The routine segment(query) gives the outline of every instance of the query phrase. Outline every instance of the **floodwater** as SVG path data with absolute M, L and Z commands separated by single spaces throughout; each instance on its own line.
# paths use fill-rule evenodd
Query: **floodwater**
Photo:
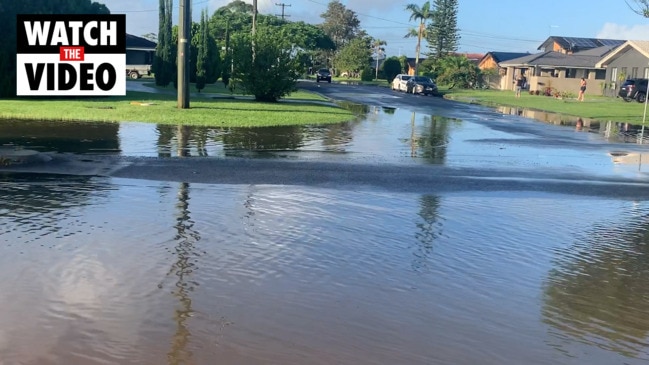
M 411 194 L 363 187 L 342 190 L 294 185 L 221 185 L 100 177 L 21 174 L 0 174 L 0 310 L 0 364 L 468 364 L 645 364 L 649 359 L 649 203 L 645 201 L 524 191 L 483 192 L 469 189 L 448 193 Z M 575 170 L 593 177 L 623 177 L 647 181 L 642 159 L 646 146 L 612 136 L 615 126 L 576 128 L 540 123 L 501 111 L 461 112 L 455 118 L 415 114 L 399 109 L 368 108 L 366 118 L 334 126 L 251 129 L 219 129 L 159 126 L 147 124 L 61 124 L 26 122 L 0 122 L 0 140 L 34 149 L 67 153 L 169 158 L 228 157 L 273 158 L 381 164 L 436 165 L 452 168 Z

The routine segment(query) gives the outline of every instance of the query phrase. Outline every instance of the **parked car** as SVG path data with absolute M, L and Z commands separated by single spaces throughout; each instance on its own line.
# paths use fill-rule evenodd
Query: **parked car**
M 392 90 L 405 91 L 406 91 L 406 84 L 407 82 L 412 76 L 405 74 L 398 74 L 393 80 L 391 86 Z
M 627 101 L 635 100 L 641 103 L 645 102 L 646 97 L 647 93 L 648 79 L 636 78 L 632 79 L 627 79 L 622 85 L 618 93 L 619 97 L 623 98 L 623 100 Z
M 330 71 L 328 70 L 330 69 L 323 68 L 321 69 L 319 69 L 316 74 L 316 81 L 319 82 L 321 81 L 319 80 L 325 80 L 330 83 L 331 83 L 331 80 L 332 76 Z
M 406 81 L 406 92 L 410 93 L 417 94 L 431 95 L 436 94 L 438 89 L 436 84 L 428 77 L 422 76 L 415 76 Z

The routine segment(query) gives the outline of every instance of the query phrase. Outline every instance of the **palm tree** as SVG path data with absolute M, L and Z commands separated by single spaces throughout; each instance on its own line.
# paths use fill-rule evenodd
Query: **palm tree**
M 636 7 L 632 6 L 628 1 L 626 1 L 627 5 L 636 13 L 646 18 L 649 18 L 649 0 L 634 0 L 632 1 L 636 3 Z
M 419 37 L 419 30 L 416 28 L 409 28 L 408 31 L 404 37 L 405 38 Z M 428 29 L 424 28 L 421 33 L 421 35 L 423 39 L 427 38 L 427 30 Z
M 375 79 L 378 79 L 378 69 L 380 56 L 382 55 L 385 50 L 383 46 L 387 45 L 387 42 L 383 40 L 379 39 L 373 39 L 372 44 L 372 48 L 374 53 L 376 57 L 376 72 Z
M 419 20 L 420 22 L 417 32 L 417 37 L 418 37 L 416 49 L 415 74 L 416 76 L 418 72 L 420 51 L 421 40 L 426 27 L 425 26 L 426 22 L 432 19 L 433 13 L 431 9 L 430 1 L 426 1 L 421 7 L 415 4 L 408 4 L 405 9 L 411 12 L 410 20 Z

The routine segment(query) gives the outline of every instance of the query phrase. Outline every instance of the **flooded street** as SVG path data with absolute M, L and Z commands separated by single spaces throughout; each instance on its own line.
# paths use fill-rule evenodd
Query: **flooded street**
M 649 359 L 649 195 L 647 144 L 633 143 L 618 125 L 589 123 L 585 128 L 536 121 L 508 111 L 451 104 L 443 108 L 388 106 L 378 102 L 364 108 L 365 117 L 340 125 L 246 129 L 182 127 L 137 123 L 109 124 L 0 121 L 0 145 L 16 145 L 47 154 L 73 156 L 81 162 L 101 158 L 121 166 L 103 174 L 54 174 L 49 166 L 0 167 L 0 291 L 0 364 L 357 364 L 501 364 L 645 364 Z

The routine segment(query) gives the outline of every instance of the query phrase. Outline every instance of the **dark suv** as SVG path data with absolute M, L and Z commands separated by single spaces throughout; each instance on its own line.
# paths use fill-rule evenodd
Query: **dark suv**
M 624 82 L 620 88 L 618 95 L 620 97 L 627 101 L 635 100 L 641 103 L 645 102 L 645 100 L 647 93 L 648 79 L 635 78 L 633 79 L 628 79 Z
M 330 83 L 331 83 L 331 77 L 332 77 L 331 73 L 328 69 L 324 68 L 323 69 L 319 69 L 316 74 L 316 78 L 318 83 L 321 80 L 325 80 Z

